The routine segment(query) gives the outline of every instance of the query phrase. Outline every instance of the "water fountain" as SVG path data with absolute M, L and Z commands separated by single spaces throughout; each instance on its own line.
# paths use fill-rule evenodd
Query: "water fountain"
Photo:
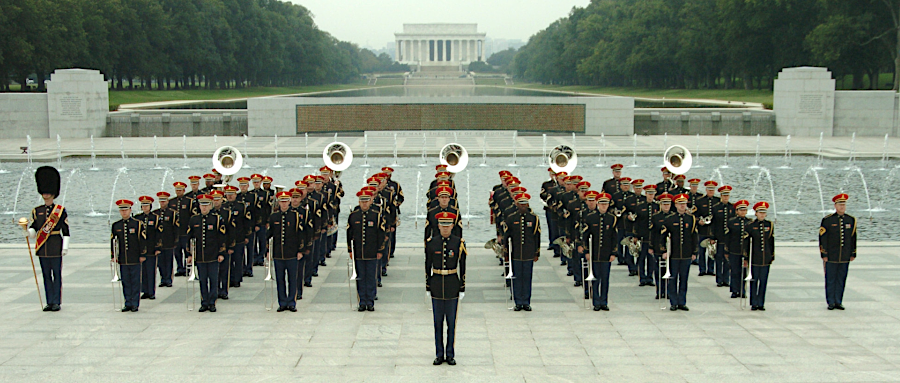
M 601 135 L 601 143 L 598 155 L 598 163 L 594 166 L 599 167 L 605 167 L 605 157 L 606 145 L 605 136 L 602 132 Z
M 661 152 L 664 153 L 668 148 L 668 141 L 667 132 L 664 132 L 663 143 L 663 147 Z M 665 163 L 662 163 L 658 165 L 660 167 L 665 166 Z
M 572 148 L 573 150 L 576 149 L 576 133 L 574 132 L 572 132 Z
M 724 161 L 723 165 L 720 165 L 720 168 L 729 168 L 728 162 L 729 152 L 729 134 L 726 134 L 724 147 L 725 151 L 724 157 Z
M 24 179 L 28 176 L 32 176 L 33 172 L 32 168 L 29 163 L 29 165 L 21 174 L 17 184 L 14 200 L 14 205 L 12 210 L 4 212 L 4 214 L 9 215 L 13 215 L 17 214 L 17 207 L 19 199 L 19 195 L 21 191 L 21 187 Z
M 751 194 L 750 201 L 755 201 L 755 198 L 758 186 L 759 186 L 763 176 L 765 176 L 768 182 L 770 189 L 770 206 L 768 217 L 770 217 L 773 222 L 777 221 L 776 197 L 775 196 L 774 184 L 770 173 L 768 169 L 764 167 L 761 167 L 756 179 L 754 183 L 754 186 Z
M 881 160 L 881 168 L 877 169 L 878 170 L 887 170 L 888 168 L 888 164 L 889 160 L 887 152 L 888 142 L 889 138 L 889 134 L 885 134 L 883 148 L 883 152 Z
M 693 157 L 693 163 L 692 167 L 695 168 L 702 168 L 703 166 L 699 163 L 700 157 L 700 142 L 701 144 L 700 136 L 698 133 L 696 136 L 696 148 L 694 152 L 692 153 Z
M 487 145 L 487 133 L 484 133 L 483 137 L 482 158 L 482 163 L 477 166 L 483 167 L 487 167 L 486 161 Z
M 513 159 L 512 163 L 507 166 L 511 167 L 516 167 L 518 166 L 517 161 L 517 131 L 513 131 L 512 144 L 512 153 Z M 573 137 L 574 139 L 574 135 L 573 133 Z
M 824 169 L 823 164 L 823 146 L 824 132 L 820 132 L 818 148 L 817 155 L 817 162 L 816 167 L 815 165 L 816 170 L 822 170 Z
M 56 138 L 57 150 L 57 170 L 61 171 L 62 170 L 61 161 L 61 140 L 59 135 L 58 133 Z
M 188 159 L 188 157 L 186 151 L 186 135 L 183 135 L 183 164 L 182 169 L 189 169 L 189 167 L 187 163 Z
M 421 161 L 422 161 L 419 165 L 420 167 L 424 167 L 428 166 L 426 150 L 427 148 L 427 137 L 426 132 L 423 131 L 422 134 L 423 141 L 422 144 L 422 148 Z
M 32 140 L 30 136 L 31 135 L 26 135 L 26 142 L 27 162 L 30 168 L 32 164 Z
M 633 134 L 633 161 L 631 165 L 628 166 L 631 167 L 639 167 L 639 166 L 636 161 L 637 153 L 637 134 Z
M 825 209 L 824 196 L 820 179 L 816 166 L 810 166 L 801 178 L 798 189 L 795 206 L 800 206 L 802 196 L 804 195 L 806 190 L 804 187 L 805 180 L 809 175 L 813 175 L 815 180 L 820 199 L 820 203 L 821 209 L 818 213 L 826 214 L 831 212 Z M 782 213 L 791 215 L 796 214 L 804 214 L 798 210 L 789 210 Z
M 121 135 L 120 138 L 120 150 L 122 161 L 122 169 L 126 169 L 126 156 L 124 148 L 124 139 Z
M 249 140 L 248 134 L 242 134 L 243 136 L 243 150 L 242 154 L 243 158 L 243 164 L 242 168 L 244 168 L 249 169 L 253 167 L 249 165 L 248 144 L 248 138 Z
M 849 154 L 847 165 L 844 169 L 845 170 L 853 170 L 854 166 L 855 146 L 855 140 L 856 134 L 857 133 L 853 132 L 851 138 Z
M 876 211 L 880 212 L 886 210 L 882 208 L 877 208 L 873 209 L 871 202 L 869 191 L 866 180 L 863 173 L 859 167 L 853 166 L 849 171 L 846 176 L 845 176 L 840 188 L 841 193 L 845 193 L 845 188 L 849 183 L 850 178 L 855 174 L 859 176 L 861 182 L 864 188 L 866 199 L 867 205 L 867 209 L 865 209 L 869 214 L 869 219 L 872 220 L 872 213 Z
M 364 164 L 360 165 L 360 167 L 367 168 L 371 166 L 368 162 L 368 133 L 364 131 Z
M 217 139 L 217 135 L 215 133 L 213 137 L 214 139 L 214 145 L 213 147 L 217 149 L 218 147 Z
M 153 137 L 153 145 L 154 155 L 153 155 L 155 167 L 154 165 L 153 169 L 155 170 L 159 170 L 164 169 L 159 165 L 158 158 L 158 148 L 157 137 L 155 134 Z
M 713 180 L 717 181 L 719 185 L 725 185 L 727 184 L 724 179 L 724 177 L 719 168 L 713 168 L 713 170 L 708 178 L 709 180 Z
M 117 196 L 116 193 L 118 183 L 121 177 L 124 175 L 127 182 L 127 185 L 131 188 L 131 192 L 130 196 L 136 200 L 137 192 L 132 183 L 127 169 L 123 167 L 118 170 L 112 186 L 109 206 L 109 210 L 107 215 L 108 219 L 112 219 L 112 212 L 115 205 L 114 201 L 121 198 L 121 195 Z
M 394 140 L 393 155 L 393 163 L 390 165 L 393 167 L 398 167 L 400 166 L 398 160 L 398 152 L 397 154 L 398 148 L 398 143 L 397 134 L 396 131 L 393 135 Z
M 279 164 L 278 157 L 278 138 L 277 133 L 274 137 L 274 163 L 273 168 L 280 168 L 283 166 Z
M 542 134 L 542 146 L 541 157 L 539 158 L 546 158 L 548 154 L 546 150 L 547 146 L 547 136 L 546 134 Z M 541 168 L 546 165 L 542 161 L 538 161 L 537 167 Z
M 787 135 L 786 138 L 785 148 L 784 161 L 783 165 L 778 168 L 780 169 L 791 169 L 791 155 L 792 155 L 790 147 L 791 137 L 791 135 Z
M 4 174 L 9 173 L 9 171 L 2 168 L 2 163 L 0 163 L 0 174 Z
M 760 156 L 760 134 L 757 134 L 756 139 L 755 157 L 753 165 L 748 166 L 748 168 L 752 169 L 756 169 L 760 168 L 760 162 L 759 164 Z
M 305 149 L 305 153 L 306 163 L 302 167 L 309 168 L 314 166 L 309 162 L 309 139 L 308 132 L 304 132 L 304 137 L 305 143 L 304 147 Z
M 94 171 L 100 170 L 96 167 L 95 160 L 96 158 L 94 140 L 93 135 L 90 136 L 91 156 L 91 166 L 89 170 Z
M 879 206 L 882 210 L 886 210 L 884 207 L 886 203 L 889 204 L 894 204 L 894 192 L 896 189 L 892 188 L 892 182 L 895 178 L 897 173 L 900 172 L 900 167 L 895 167 L 890 170 L 888 174 L 884 179 L 884 185 L 881 190 L 881 201 L 879 202 Z

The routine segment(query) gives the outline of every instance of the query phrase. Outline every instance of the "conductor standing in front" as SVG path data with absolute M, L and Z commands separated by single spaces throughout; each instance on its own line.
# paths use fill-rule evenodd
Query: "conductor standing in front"
M 435 336 L 436 357 L 433 364 L 438 365 L 446 362 L 450 365 L 456 365 L 454 348 L 455 340 L 455 332 L 458 304 L 465 294 L 465 267 L 467 253 L 463 239 L 451 234 L 456 222 L 456 214 L 449 212 L 437 213 L 440 236 L 429 238 L 426 244 L 425 253 L 426 289 L 431 293 Z M 446 320 L 447 326 L 447 342 L 445 347 L 443 339 L 443 324 Z

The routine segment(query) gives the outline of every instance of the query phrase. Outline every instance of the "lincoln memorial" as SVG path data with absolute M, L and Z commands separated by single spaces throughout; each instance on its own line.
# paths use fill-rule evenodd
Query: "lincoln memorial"
M 477 32 L 477 24 L 452 24 L 437 23 L 433 24 L 403 24 L 403 33 L 395 33 L 396 43 L 396 60 L 404 64 L 423 66 L 451 66 L 466 65 L 472 62 L 485 60 L 484 53 L 484 41 L 486 34 Z

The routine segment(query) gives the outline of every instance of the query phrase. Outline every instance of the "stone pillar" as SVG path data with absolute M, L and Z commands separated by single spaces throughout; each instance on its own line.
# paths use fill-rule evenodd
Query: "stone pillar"
M 58 69 L 51 74 L 50 81 L 47 85 L 47 100 L 49 124 L 49 137 L 54 137 L 58 134 L 62 138 L 87 138 L 91 136 L 102 136 L 106 126 L 106 119 L 109 112 L 109 106 L 108 85 L 99 71 L 86 69 Z
M 440 58 L 436 61 L 444 62 L 445 60 L 446 51 L 445 46 L 445 40 L 437 40 L 437 41 L 439 48 L 438 50 L 440 54 Z
M 777 133 L 781 135 L 808 136 L 817 136 L 821 131 L 826 136 L 833 136 L 834 112 L 835 81 L 832 77 L 831 72 L 824 68 L 810 67 L 784 68 L 774 82 L 774 110 L 777 117 Z

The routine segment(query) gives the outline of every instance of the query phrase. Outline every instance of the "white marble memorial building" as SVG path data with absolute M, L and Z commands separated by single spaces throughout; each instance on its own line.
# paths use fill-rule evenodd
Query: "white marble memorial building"
M 486 34 L 477 32 L 477 24 L 455 24 L 435 23 L 433 24 L 403 24 L 403 32 L 395 34 L 396 59 L 399 63 L 421 66 L 451 66 L 466 65 L 472 62 L 487 60 L 484 56 L 484 42 Z

